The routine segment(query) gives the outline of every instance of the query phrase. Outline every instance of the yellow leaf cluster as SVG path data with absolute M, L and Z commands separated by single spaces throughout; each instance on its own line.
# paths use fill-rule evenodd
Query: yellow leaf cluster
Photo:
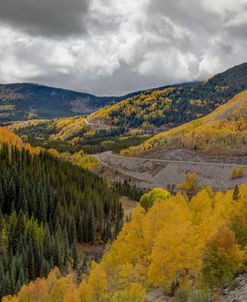
M 46 301 L 99 302 L 126 301 L 145 302 L 145 294 L 150 287 L 160 287 L 168 294 L 175 285 L 181 288 L 188 283 L 194 288 L 203 287 L 205 282 L 213 287 L 229 280 L 237 270 L 243 265 L 246 258 L 247 235 L 247 184 L 240 186 L 237 201 L 234 197 L 234 191 L 230 190 L 225 193 L 220 192 L 215 193 L 208 187 L 202 188 L 190 201 L 183 193 L 178 193 L 174 196 L 167 195 L 163 189 L 155 189 L 146 195 L 155 201 L 147 212 L 140 204 L 132 211 L 132 220 L 123 226 L 122 230 L 99 264 L 93 262 L 89 276 L 84 276 L 82 281 L 77 287 L 71 276 L 61 277 L 56 270 L 50 274 L 47 280 L 40 279 L 28 285 L 24 285 L 17 296 L 5 298 L 2 302 L 41 301 Z
M 121 154 L 128 156 L 143 153 L 151 149 L 162 148 L 181 147 L 191 149 L 199 150 L 203 152 L 211 152 L 219 154 L 231 154 L 241 155 L 246 154 L 247 150 L 247 89 L 237 95 L 225 104 L 219 107 L 209 115 L 187 123 L 165 132 L 157 134 L 146 141 L 139 146 L 133 147 L 122 151 Z
M 240 178 L 244 176 L 245 172 L 245 170 L 243 166 L 239 167 L 237 167 L 232 169 L 230 177 L 232 179 Z

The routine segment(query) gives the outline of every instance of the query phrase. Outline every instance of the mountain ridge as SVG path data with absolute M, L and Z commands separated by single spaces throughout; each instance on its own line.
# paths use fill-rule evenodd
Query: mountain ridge
M 105 118 L 104 111 L 100 110 L 106 106 L 108 113 L 111 107 L 117 109 L 111 112 L 110 123 L 114 125 L 123 124 L 133 128 L 142 126 L 148 123 L 152 126 L 157 126 L 168 123 L 180 124 L 208 113 L 211 108 L 215 109 L 219 105 L 229 99 L 235 94 L 240 91 L 247 88 L 247 63 L 242 63 L 214 76 L 206 81 L 200 81 L 180 83 L 145 89 L 131 92 L 122 96 L 97 96 L 89 93 L 73 91 L 68 89 L 53 87 L 36 83 L 22 83 L 0 84 L 0 116 L 3 121 L 11 121 L 48 118 L 52 119 L 93 113 L 93 118 L 103 112 L 103 118 Z M 127 115 L 122 104 L 130 102 L 136 103 L 141 98 L 141 110 L 139 105 L 133 104 L 131 108 L 133 112 L 131 116 Z M 167 111 L 164 107 L 170 104 L 162 104 L 163 100 L 167 98 L 171 100 L 172 108 Z M 156 102 L 156 107 L 152 109 L 153 113 L 151 114 L 146 107 L 150 106 Z M 186 113 L 184 116 L 177 113 L 178 110 Z M 173 92 L 169 92 L 172 88 Z M 147 100 L 151 95 L 151 99 Z M 148 114 L 148 118 L 144 117 Z M 128 123 L 127 119 L 131 119 Z M 119 121 L 115 119 L 118 117 Z
M 244 90 L 235 96 L 225 104 L 220 106 L 214 111 L 208 115 L 196 120 L 191 121 L 173 129 L 158 134 L 149 139 L 139 146 L 130 148 L 122 151 L 122 155 L 127 155 L 140 154 L 153 151 L 156 149 L 176 149 L 180 148 L 187 149 L 193 149 L 205 153 L 209 152 L 229 154 L 238 154 L 243 155 L 247 153 L 246 145 L 247 129 L 247 90 Z
M 247 63 L 243 63 L 216 75 L 206 81 L 202 82 L 189 83 L 188 85 L 173 85 L 145 91 L 130 98 L 125 99 L 115 104 L 107 106 L 93 113 L 89 117 L 90 120 L 103 120 L 108 124 L 114 126 L 125 126 L 129 128 L 140 128 L 152 129 L 166 124 L 170 126 L 176 126 L 205 115 L 211 112 L 219 106 L 225 103 L 236 94 L 247 88 Z

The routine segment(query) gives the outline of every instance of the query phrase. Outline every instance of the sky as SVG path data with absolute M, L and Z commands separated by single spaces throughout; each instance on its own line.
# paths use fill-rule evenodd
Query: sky
M 176 83 L 206 79 L 216 73 L 221 72 L 233 66 L 247 61 L 247 0 L 39 0 L 0 0 L 0 83 L 28 82 L 37 83 L 91 93 L 98 95 L 122 95 L 132 91 Z

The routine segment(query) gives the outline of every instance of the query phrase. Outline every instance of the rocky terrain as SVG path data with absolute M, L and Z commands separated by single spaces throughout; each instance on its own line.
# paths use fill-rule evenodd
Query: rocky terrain
M 247 275 L 246 273 L 242 275 L 241 275 L 235 279 L 234 285 L 235 284 L 234 288 L 228 287 L 230 288 L 226 288 L 223 292 L 222 302 L 246 302 L 247 300 Z
M 207 185 L 216 190 L 226 190 L 247 181 L 247 173 L 244 177 L 232 180 L 230 177 L 231 170 L 239 164 L 231 162 L 219 163 L 199 161 L 193 158 L 189 160 L 167 159 L 155 159 L 145 158 L 127 157 L 115 155 L 110 152 L 103 152 L 105 153 L 98 154 L 97 157 L 103 167 L 99 172 L 112 178 L 115 180 L 129 179 L 139 187 L 144 188 L 164 187 L 168 185 L 178 184 L 184 180 L 186 173 L 191 172 L 196 172 L 198 176 L 197 183 L 198 186 L 203 185 Z M 245 166 L 245 170 L 247 171 L 247 166 Z

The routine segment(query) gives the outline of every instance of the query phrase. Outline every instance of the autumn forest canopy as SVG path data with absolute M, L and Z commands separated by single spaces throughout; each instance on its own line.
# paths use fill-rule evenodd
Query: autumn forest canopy
M 0 0 L 0 302 L 247 302 L 247 52 L 247 0 L 118 0 Z
M 23 286 L 17 296 L 5 298 L 3 302 L 12 301 L 51 301 L 82 301 L 88 302 L 99 301 L 145 301 L 145 292 L 152 287 L 161 287 L 168 294 L 178 297 L 184 292 L 191 298 L 204 297 L 204 302 L 210 295 L 210 289 L 223 285 L 232 280 L 238 270 L 246 269 L 247 219 L 247 184 L 225 193 L 219 192 L 215 193 L 208 187 L 202 188 L 192 199 L 188 199 L 186 195 L 179 193 L 173 196 L 163 189 L 155 189 L 146 197 L 152 199 L 152 205 L 145 209 L 139 204 L 133 212 L 131 222 L 125 224 L 121 232 L 99 264 L 93 262 L 89 275 L 85 275 L 79 285 L 75 280 L 75 275 L 62 276 L 57 269 L 53 270 L 46 279 L 38 279 L 33 283 Z
M 247 271 L 247 184 L 242 180 L 246 175 L 246 167 L 235 162 L 245 162 L 247 150 L 247 63 L 234 67 L 203 82 L 192 82 L 146 90 L 121 97 L 100 97 L 37 85 L 26 84 L 0 85 L 0 113 L 2 117 L 0 133 L 0 301 L 10 302 L 147 302 L 147 294 L 157 289 L 177 302 L 198 302 L 217 301 L 222 288 L 232 285 L 236 276 Z M 193 170 L 196 159 L 189 157 L 189 168 L 178 167 L 185 179 L 181 182 L 166 183 L 162 178 L 159 186 L 137 186 L 144 176 L 149 178 L 150 183 L 161 170 L 160 160 L 167 161 L 159 153 L 167 150 L 172 153 L 203 154 L 205 160 L 204 164 L 208 165 L 210 156 L 223 157 L 224 162 L 219 163 L 222 171 L 228 173 L 229 183 L 224 189 L 214 190 L 203 183 L 197 184 L 199 176 Z M 118 167 L 111 167 L 111 162 L 102 162 L 101 153 L 124 159 Z M 128 158 L 143 160 L 143 164 L 133 177 Z M 186 160 L 180 160 L 176 164 L 186 164 Z M 159 159 L 152 158 L 156 151 Z M 148 175 L 149 165 L 153 172 Z M 175 167 L 170 173 L 176 175 Z
M 117 191 L 108 187 L 105 181 L 89 172 L 52 156 L 46 152 L 42 152 L 38 155 L 31 155 L 28 150 L 13 147 L 3 144 L 0 151 L 0 164 L 1 168 L 0 185 L 0 281 L 0 291 L 1 297 L 8 294 L 17 292 L 23 284 L 38 277 L 46 276 L 55 265 L 65 272 L 72 266 L 76 270 L 78 266 L 78 258 L 77 244 L 84 243 L 92 243 L 97 240 L 105 242 L 110 241 L 116 236 L 121 227 L 123 214 Z

